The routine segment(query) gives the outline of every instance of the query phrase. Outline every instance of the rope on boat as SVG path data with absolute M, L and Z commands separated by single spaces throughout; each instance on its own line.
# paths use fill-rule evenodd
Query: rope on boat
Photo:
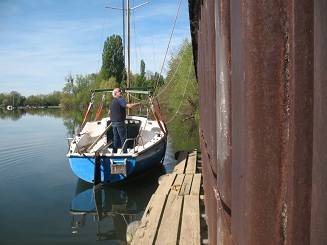
M 94 102 L 94 97 L 95 93 L 93 92 L 91 96 L 91 100 L 90 102 L 84 118 L 82 123 L 79 129 L 77 134 L 79 134 L 82 129 L 83 128 L 85 123 L 87 119 L 91 109 Z
M 185 49 L 181 59 L 180 60 L 180 61 L 173 75 L 170 80 L 167 84 L 160 92 L 156 97 L 159 97 L 170 85 L 170 84 L 173 80 L 175 76 L 178 71 L 183 59 L 186 54 L 186 50 Z
M 105 91 L 102 95 L 102 100 L 100 105 L 99 106 L 95 119 L 95 121 L 97 121 L 101 113 L 105 100 L 105 97 L 106 93 Z
M 159 102 L 157 98 L 158 97 L 153 98 L 157 101 L 156 102 L 160 116 L 162 119 L 163 122 L 164 120 L 164 118 L 160 107 Z
M 162 115 L 160 107 L 157 99 L 156 98 L 152 97 L 154 98 L 150 98 L 150 107 L 155 118 L 160 128 L 164 134 L 165 137 L 167 137 L 167 131 L 168 131 Z M 161 120 L 159 118 L 155 110 L 154 103 L 153 104 L 155 98 L 156 100 L 157 104 L 155 105 L 157 105 L 157 109 L 159 112 Z M 162 124 L 163 122 L 163 126 Z

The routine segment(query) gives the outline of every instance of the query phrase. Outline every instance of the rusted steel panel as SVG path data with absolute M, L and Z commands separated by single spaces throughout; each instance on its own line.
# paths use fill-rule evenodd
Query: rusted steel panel
M 207 1 L 205 5 L 203 5 L 202 9 L 200 26 L 204 31 L 200 34 L 202 38 L 201 44 L 207 44 L 203 46 L 204 53 L 203 62 L 207 69 L 202 73 L 203 77 L 203 83 L 199 84 L 199 85 L 204 92 L 202 99 L 200 99 L 200 104 L 204 107 L 203 114 L 203 120 L 201 120 L 201 124 L 203 128 L 208 149 L 209 159 L 212 159 L 207 164 L 211 164 L 211 168 L 217 175 L 217 167 L 215 163 L 216 155 L 216 149 L 215 145 L 217 141 L 215 131 L 216 133 L 216 128 L 215 119 L 217 114 L 216 99 L 215 92 L 216 94 L 215 73 L 215 45 L 214 20 L 213 1 Z
M 326 13 L 327 5 L 327 1 L 316 0 L 314 3 L 314 80 L 314 99 L 313 144 L 313 157 L 312 180 L 311 218 L 311 229 L 310 244 L 327 244 L 327 191 L 327 141 L 327 29 L 327 17 Z
M 221 0 L 189 0 L 192 37 L 199 87 L 201 127 L 201 146 L 204 168 L 204 186 L 209 229 L 209 239 L 211 244 L 306 244 L 327 244 L 326 228 L 327 224 L 327 155 L 326 151 L 327 139 L 327 32 L 326 1 L 286 1 L 280 0 L 272 1 L 238 0 L 228 2 Z M 225 79 L 225 73 L 232 76 Z M 210 18 L 214 19 L 214 27 Z
M 231 1 L 232 51 L 232 126 L 233 130 L 232 137 L 232 222 L 232 234 L 235 244 L 281 244 L 286 240 L 285 204 L 287 186 L 288 144 L 289 105 L 288 55 L 287 16 L 285 1 Z
M 203 179 L 204 190 L 205 194 L 205 209 L 206 217 L 208 228 L 208 237 L 211 245 L 212 244 L 217 244 L 217 223 L 216 225 L 217 217 L 217 205 L 216 196 L 214 192 L 214 186 L 213 186 L 215 182 L 212 183 L 212 171 L 210 167 L 210 164 L 206 164 L 204 163 L 209 161 L 208 156 L 208 154 L 202 151 L 201 153 L 202 155 L 201 159 L 203 164 L 203 173 L 202 171 L 203 176 L 205 176 Z M 202 140 L 205 139 L 201 137 L 201 141 L 200 139 L 202 149 L 206 149 L 205 142 Z
M 205 199 L 206 207 L 207 216 L 211 218 L 208 221 L 209 225 L 208 234 L 210 243 L 216 244 L 217 227 L 216 220 L 217 214 L 216 197 L 213 191 L 213 184 L 211 176 L 217 176 L 216 153 L 216 136 L 216 126 L 215 122 L 217 113 L 216 102 L 215 68 L 215 48 L 214 15 L 213 1 L 207 1 L 201 8 L 201 21 L 197 24 L 202 31 L 198 35 L 198 45 L 199 51 L 198 56 L 198 60 L 201 65 L 198 69 L 198 77 L 201 77 L 201 82 L 199 86 L 201 92 L 199 104 L 202 109 L 200 113 L 201 121 L 201 144 L 202 160 L 205 170 L 203 174 L 206 180 L 204 186 L 205 191 L 210 195 Z
M 313 50 L 314 44 L 313 33 L 314 29 L 313 20 L 313 1 L 301 0 L 292 3 L 288 6 L 289 42 L 289 106 L 290 117 L 289 120 L 289 146 L 287 154 L 289 155 L 288 185 L 286 205 L 287 213 L 287 234 L 286 238 L 287 244 L 310 244 L 310 232 L 311 209 L 312 158 L 313 130 L 313 82 L 314 78 L 313 73 Z
M 217 140 L 216 144 L 217 154 L 217 178 L 219 189 L 223 202 L 227 205 L 230 210 L 231 206 L 231 115 L 231 83 L 230 74 L 231 70 L 230 23 L 230 1 L 220 0 L 215 2 L 215 22 L 216 54 L 216 85 L 217 117 L 216 121 L 217 129 Z

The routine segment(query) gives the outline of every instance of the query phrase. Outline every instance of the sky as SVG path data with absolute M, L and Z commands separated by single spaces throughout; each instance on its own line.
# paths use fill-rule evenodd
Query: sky
M 62 90 L 66 83 L 65 78 L 70 74 L 74 77 L 78 75 L 85 75 L 98 72 L 101 68 L 103 45 L 107 37 L 115 34 L 123 37 L 123 11 L 105 7 L 109 6 L 121 8 L 122 0 L 7 0 L 0 0 L 0 93 L 8 93 L 16 91 L 25 96 L 44 94 Z M 150 0 L 149 3 L 131 11 L 131 25 L 130 29 L 131 37 L 131 71 L 139 74 L 141 58 L 145 63 L 146 69 L 159 74 L 164 63 L 163 76 L 167 70 L 167 61 L 171 58 L 171 53 L 177 50 L 185 38 L 190 39 L 190 32 L 187 0 Z M 180 1 L 181 5 L 165 63 L 164 60 Z M 146 2 L 141 0 L 130 0 L 130 7 L 132 8 Z

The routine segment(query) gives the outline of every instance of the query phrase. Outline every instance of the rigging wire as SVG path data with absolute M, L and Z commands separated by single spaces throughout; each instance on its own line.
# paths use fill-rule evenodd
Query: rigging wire
M 135 13 L 133 9 L 133 28 L 135 41 L 134 42 L 135 46 L 135 50 L 136 58 L 135 57 L 136 65 L 136 69 L 138 69 L 139 68 L 137 62 L 138 58 L 136 57 L 138 57 L 137 48 L 138 47 L 140 51 L 142 59 L 144 59 L 144 58 L 141 47 L 138 37 L 136 30 L 136 26 Z
M 181 64 L 183 59 L 186 54 L 186 51 L 188 50 L 185 49 L 180 60 L 179 60 L 180 62 L 178 64 L 177 68 L 176 68 L 174 73 L 172 77 L 171 77 L 169 82 L 168 83 L 161 91 L 156 97 L 159 97 L 170 85 L 170 84 L 173 80 Z
M 100 62 L 102 55 L 101 47 L 103 50 L 103 42 L 104 32 L 106 20 L 107 12 L 108 11 L 104 10 L 104 18 L 102 28 L 101 38 L 99 48 L 99 53 L 98 64 L 98 68 L 97 72 L 99 75 L 99 70 L 101 69 L 100 66 Z
M 183 94 L 182 96 L 182 100 L 181 98 L 179 106 L 177 110 L 173 116 L 170 120 L 166 122 L 166 124 L 170 123 L 175 117 L 178 113 L 181 107 L 182 102 L 184 99 L 186 92 L 187 87 L 189 82 L 190 82 L 191 79 L 190 78 L 192 69 L 193 61 L 191 58 L 191 63 L 189 67 L 188 77 L 187 78 L 187 82 L 184 88 Z
M 160 80 L 160 79 L 164 66 L 168 52 L 174 30 L 176 25 L 177 19 L 179 12 L 182 1 L 183 0 L 180 0 L 178 8 L 176 14 L 173 26 L 169 40 L 166 51 L 164 59 L 157 81 L 154 91 L 154 96 Z

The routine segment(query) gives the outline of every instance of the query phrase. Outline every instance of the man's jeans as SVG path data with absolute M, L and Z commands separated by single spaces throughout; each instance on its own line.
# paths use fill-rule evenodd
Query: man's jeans
M 119 146 L 121 146 L 122 147 L 127 137 L 127 131 L 126 126 L 124 121 L 122 122 L 120 122 L 112 121 L 113 133 L 113 152 L 116 153 Z M 126 153 L 127 151 L 127 144 L 125 144 L 123 151 L 123 153 Z M 119 138 L 120 140 L 120 145 L 119 142 Z

